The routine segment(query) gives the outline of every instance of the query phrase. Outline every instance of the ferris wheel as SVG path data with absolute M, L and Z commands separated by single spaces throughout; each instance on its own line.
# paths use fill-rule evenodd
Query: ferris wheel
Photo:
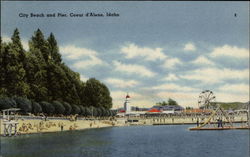
M 216 98 L 213 92 L 209 90 L 205 90 L 201 92 L 198 99 L 198 106 L 199 108 L 203 108 L 207 109 L 211 108 L 215 105 L 216 99 Z

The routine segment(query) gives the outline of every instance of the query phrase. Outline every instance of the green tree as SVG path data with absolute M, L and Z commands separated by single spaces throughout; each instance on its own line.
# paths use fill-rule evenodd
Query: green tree
M 16 100 L 17 107 L 21 109 L 21 112 L 25 114 L 33 112 L 32 111 L 32 105 L 31 101 L 25 98 L 19 97 L 14 97 L 15 102 Z
M 90 78 L 92 79 L 87 80 L 84 90 L 85 104 L 89 104 L 87 105 L 97 107 L 111 108 L 112 106 L 112 99 L 110 95 L 110 93 L 107 87 L 102 83 L 94 78 Z
M 24 68 L 25 58 L 25 52 L 22 46 L 20 38 L 18 29 L 15 29 L 15 30 L 11 38 L 12 40 L 13 41 L 7 44 L 3 44 L 1 41 L 0 68 L 1 76 L 0 80 L 1 85 L 1 89 L 0 91 L 2 95 L 11 96 L 20 96 L 25 97 L 27 96 L 29 91 L 29 87 L 27 83 L 26 82 L 26 72 Z
M 168 104 L 168 105 L 175 106 L 179 105 L 178 104 L 176 101 L 170 98 L 169 97 Z
M 0 68 L 0 96 L 9 97 L 15 96 L 20 97 L 27 98 L 33 102 L 44 102 L 40 104 L 44 113 L 53 114 L 55 109 L 57 114 L 63 111 L 57 111 L 56 107 L 48 103 L 56 100 L 60 102 L 69 102 L 67 103 L 62 103 L 59 108 L 61 109 L 64 107 L 65 111 L 62 112 L 67 115 L 73 113 L 78 112 L 79 114 L 90 115 L 89 112 L 90 108 L 82 108 L 85 107 L 93 106 L 95 115 L 103 115 L 108 113 L 101 108 L 108 109 L 112 107 L 112 99 L 109 90 L 106 85 L 93 78 L 88 80 L 87 82 L 82 82 L 80 79 L 80 74 L 71 70 L 68 66 L 63 63 L 61 57 L 55 36 L 51 33 L 46 41 L 41 30 L 39 29 L 35 31 L 29 42 L 29 51 L 25 52 L 22 45 L 18 29 L 16 29 L 11 37 L 12 41 L 8 43 L 3 43 L 1 39 Z M 32 103 L 31 108 L 34 106 L 36 107 L 31 111 L 38 114 L 40 110 L 36 103 Z M 68 103 L 78 105 L 77 107 L 72 108 Z
M 49 115 L 53 115 L 55 111 L 55 107 L 51 104 L 45 101 L 41 101 L 43 102 L 40 102 L 41 108 L 42 106 L 43 113 L 45 113 Z
M 70 104 L 66 102 L 64 102 L 62 103 L 65 109 L 64 115 L 65 114 L 66 115 L 70 115 L 72 111 L 72 108 Z
M 71 104 L 72 108 L 72 112 L 70 113 L 75 114 L 79 114 L 81 111 L 78 105 L 73 104 L 72 106 Z
M 12 108 L 16 108 L 17 106 L 17 105 L 14 99 L 6 97 L 0 97 L 0 110 Z
M 48 55 L 48 50 L 46 42 L 44 39 L 42 32 L 38 29 L 35 33 L 34 31 L 34 36 L 32 36 L 32 40 L 29 43 L 30 48 L 30 52 L 27 55 L 28 60 L 26 73 L 27 71 L 27 82 L 29 83 L 31 91 L 29 94 L 29 98 L 33 100 L 40 101 L 49 101 L 48 91 L 47 86 L 48 88 L 48 80 L 47 73 L 48 65 L 47 67 Z
M 81 104 L 81 100 L 79 95 L 80 87 L 80 75 L 77 73 L 72 71 L 69 67 L 64 64 L 62 64 L 61 67 L 62 68 L 64 72 L 66 77 L 64 79 L 64 85 L 66 85 L 62 88 L 64 88 L 63 92 L 64 97 L 63 98 L 65 102 L 70 102 L 68 103 L 73 104 L 79 105 Z
M 36 102 L 32 102 L 32 113 L 37 114 L 44 112 L 42 110 L 42 108 L 40 104 Z
M 65 110 L 65 107 L 58 101 L 53 101 L 52 105 L 53 105 L 55 109 L 54 113 L 57 114 L 64 114 Z
M 50 57 L 53 61 L 54 63 L 59 64 L 60 64 L 62 60 L 61 58 L 61 54 L 59 53 L 59 49 L 57 43 L 57 42 L 53 34 L 54 33 L 51 33 L 48 39 L 47 38 L 50 53 Z
M 50 56 L 49 48 L 49 44 L 48 44 L 47 40 L 45 40 L 44 36 L 41 30 L 39 28 L 38 30 L 34 32 L 34 34 L 31 39 L 31 43 L 30 47 L 34 49 L 36 49 L 40 51 L 43 57 L 43 58 L 47 64 L 47 62 Z
M 169 104 L 167 102 L 163 101 L 164 102 L 159 102 L 155 104 L 158 106 L 167 106 Z

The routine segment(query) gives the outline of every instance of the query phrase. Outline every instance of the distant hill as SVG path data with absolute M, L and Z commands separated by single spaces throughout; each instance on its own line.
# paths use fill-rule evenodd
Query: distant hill
M 241 103 L 243 102 L 216 102 L 217 104 L 221 104 L 221 107 L 226 110 L 231 109 L 233 110 L 246 109 L 248 108 L 249 102 Z

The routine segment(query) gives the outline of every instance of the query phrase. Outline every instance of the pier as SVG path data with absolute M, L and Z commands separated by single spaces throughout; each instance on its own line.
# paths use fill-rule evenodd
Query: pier
M 21 109 L 14 108 L 10 108 L 10 109 L 1 110 L 3 111 L 3 122 L 2 120 L 3 126 L 3 135 L 6 136 L 10 136 L 14 135 L 15 136 L 17 135 L 18 123 L 17 118 L 15 112 Z

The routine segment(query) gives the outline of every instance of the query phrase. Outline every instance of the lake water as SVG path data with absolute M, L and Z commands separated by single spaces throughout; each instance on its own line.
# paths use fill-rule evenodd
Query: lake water
M 14 137 L 1 137 L 1 155 L 4 157 L 249 157 L 249 130 L 235 130 L 213 131 L 189 131 L 188 129 L 191 125 L 168 125 L 164 126 L 142 126 L 120 127 L 94 129 L 78 131 L 41 134 L 25 135 Z

